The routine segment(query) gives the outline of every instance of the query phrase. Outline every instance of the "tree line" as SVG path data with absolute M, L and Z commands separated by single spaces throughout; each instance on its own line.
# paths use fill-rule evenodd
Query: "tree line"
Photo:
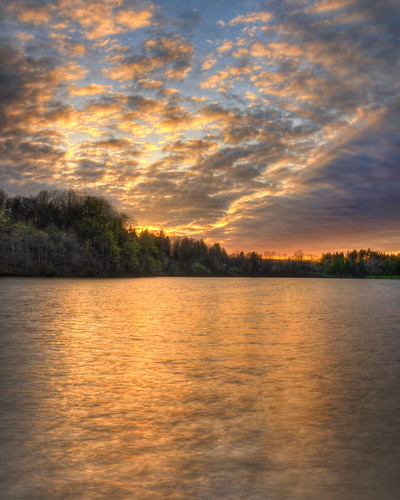
M 41 191 L 38 195 L 29 197 L 19 196 L 10 197 L 0 190 L 0 275 L 62 276 L 300 276 L 304 277 L 317 276 L 362 277 L 369 275 L 400 275 L 400 254 L 389 254 L 367 250 L 356 250 L 345 253 L 323 254 L 319 260 L 305 258 L 299 250 L 293 257 L 277 258 L 272 253 L 261 255 L 255 252 L 237 252 L 229 255 L 218 242 L 210 245 L 201 240 L 188 237 L 170 237 L 162 231 L 137 230 L 132 219 L 114 208 L 106 199 L 69 190 Z

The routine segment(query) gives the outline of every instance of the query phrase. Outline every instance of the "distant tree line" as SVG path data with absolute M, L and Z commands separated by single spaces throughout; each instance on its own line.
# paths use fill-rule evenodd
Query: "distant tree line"
M 322 275 L 328 276 L 345 277 L 385 276 L 400 276 L 400 254 L 388 253 L 362 249 L 345 252 L 327 253 L 323 254 L 319 263 L 319 269 Z
M 20 196 L 10 197 L 0 190 L 0 275 L 62 276 L 160 276 L 164 275 L 189 276 L 311 276 L 362 277 L 368 275 L 400 275 L 400 255 L 363 250 L 344 253 L 324 254 L 320 260 L 305 259 L 300 250 L 294 256 L 282 259 L 275 257 L 273 253 L 264 254 L 237 252 L 229 255 L 219 243 L 208 245 L 202 239 L 198 240 L 190 237 L 170 237 L 162 231 L 136 230 L 133 219 L 116 210 L 105 198 L 78 193 L 74 191 L 42 191 L 36 196 L 26 197 Z

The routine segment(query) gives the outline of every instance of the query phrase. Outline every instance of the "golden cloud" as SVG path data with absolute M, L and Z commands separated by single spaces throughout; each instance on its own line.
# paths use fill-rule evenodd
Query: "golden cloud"
M 220 70 L 217 74 L 212 75 L 205 80 L 199 84 L 200 88 L 205 89 L 214 89 L 218 87 L 220 87 L 221 88 L 229 77 L 229 73 L 228 71 L 224 71 Z
M 168 79 L 182 79 L 186 77 L 191 68 L 191 60 L 193 53 L 193 49 L 190 43 L 181 37 L 177 36 L 163 37 L 158 39 L 146 41 L 143 45 L 145 51 L 145 55 L 136 55 L 118 54 L 108 59 L 109 63 L 114 64 L 114 66 L 103 71 L 104 76 L 122 81 L 133 80 L 146 81 L 152 73 L 164 71 L 163 76 Z
M 216 63 L 217 62 L 216 59 L 210 58 L 203 62 L 202 66 L 202 70 L 207 70 L 214 66 Z
M 70 94 L 72 97 L 79 96 L 83 96 L 96 95 L 104 93 L 106 93 L 113 88 L 109 85 L 102 85 L 94 83 L 81 87 L 74 87 L 70 88 Z
M 154 80 L 142 79 L 137 82 L 144 88 L 150 89 L 154 89 L 159 88 L 163 86 L 163 82 L 158 80 Z
M 271 50 L 268 45 L 266 45 L 260 42 L 253 43 L 250 49 L 250 55 L 254 57 L 270 57 L 271 53 Z
M 224 40 L 224 42 L 222 46 L 218 47 L 217 51 L 220 53 L 223 53 L 228 51 L 232 49 L 233 45 L 233 42 L 230 40 Z
M 57 83 L 73 81 L 82 79 L 86 76 L 87 71 L 79 65 L 72 62 L 68 62 L 63 66 L 59 66 L 52 69 L 49 74 L 50 79 L 54 82 Z
M 130 29 L 137 29 L 145 27 L 151 25 L 152 13 L 151 11 L 142 11 L 128 10 L 124 10 L 119 12 L 116 18 L 118 23 Z
M 354 3 L 354 0 L 325 0 L 318 3 L 314 6 L 309 9 L 308 10 L 316 12 L 329 12 L 331 11 L 340 9 L 345 8 Z
M 191 70 L 191 68 L 189 67 L 185 67 L 183 68 L 170 68 L 166 69 L 165 73 L 165 77 L 169 79 L 181 80 L 185 78 Z
M 82 112 L 85 117 L 90 120 L 96 119 L 113 115 L 122 111 L 123 107 L 119 104 L 114 102 L 109 103 L 91 104 L 83 108 Z
M 67 106 L 51 112 L 47 114 L 46 119 L 47 117 L 47 124 L 52 125 L 59 126 L 65 128 L 72 128 L 77 126 L 80 122 L 80 113 L 71 106 Z
M 111 68 L 105 69 L 103 72 L 104 76 L 113 79 L 121 81 L 125 81 L 130 80 L 139 79 L 143 80 L 143 77 L 150 73 L 154 68 L 158 66 L 158 60 L 148 58 L 148 59 L 140 61 L 129 63 L 124 63 L 118 64 Z
M 270 20 L 272 16 L 272 14 L 268 12 L 264 12 L 262 11 L 260 12 L 255 12 L 243 15 L 238 16 L 232 20 L 231 20 L 229 24 L 236 24 L 243 23 L 241 24 L 247 23 L 245 24 L 251 23 L 266 22 Z

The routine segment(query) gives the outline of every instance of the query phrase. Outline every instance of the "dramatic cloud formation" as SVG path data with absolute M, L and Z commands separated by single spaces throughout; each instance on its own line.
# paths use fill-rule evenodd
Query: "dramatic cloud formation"
M 187 2 L 160 0 L 3 0 L 0 9 L 0 188 L 11 194 L 35 194 L 41 189 L 69 188 L 101 194 L 135 217 L 140 225 L 164 229 L 174 234 L 187 234 L 223 243 L 230 250 L 270 250 L 290 254 L 299 248 L 308 253 L 370 246 L 377 250 L 400 251 L 400 129 L 399 82 L 400 13 L 397 0 L 298 0 Z

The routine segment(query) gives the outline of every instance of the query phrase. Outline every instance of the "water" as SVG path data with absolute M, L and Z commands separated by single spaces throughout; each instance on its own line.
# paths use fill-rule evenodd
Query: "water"
M 399 460 L 400 456 L 400 281 L 356 280 L 201 278 L 107 279 L 50 279 L 0 278 L 1 379 L 0 408 L 0 495 L 2 499 L 142 499 L 383 500 L 400 498 Z

